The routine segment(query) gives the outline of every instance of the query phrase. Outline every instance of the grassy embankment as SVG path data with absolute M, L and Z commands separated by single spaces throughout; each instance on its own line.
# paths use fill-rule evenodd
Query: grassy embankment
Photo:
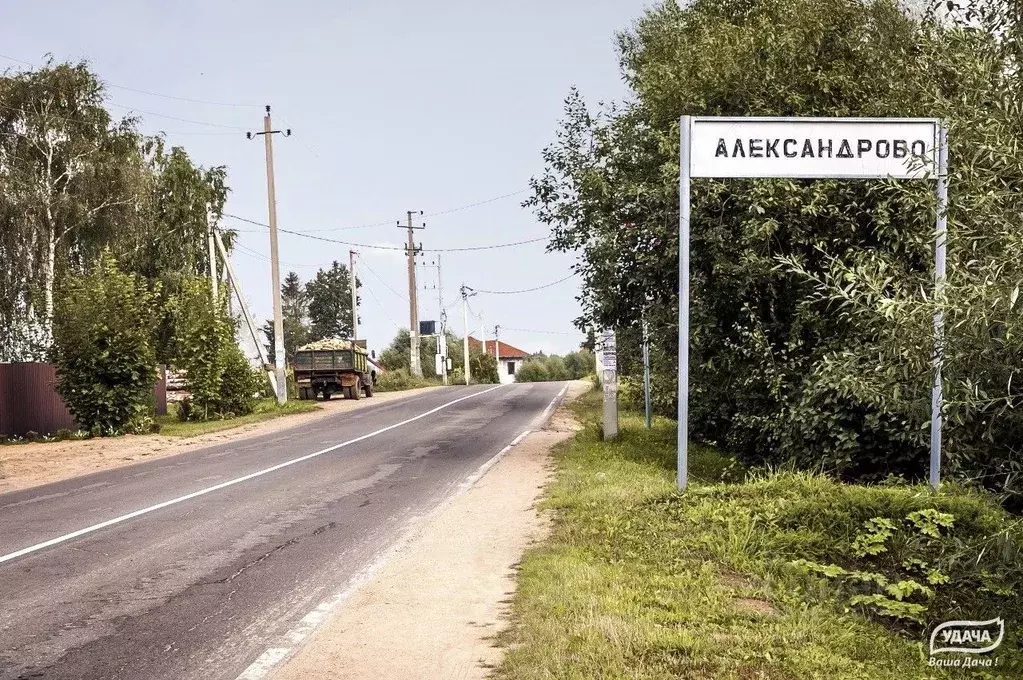
M 1019 677 L 1020 566 L 1020 523 L 982 496 L 956 489 L 936 497 L 924 487 L 905 485 L 872 487 L 840 484 L 824 477 L 792 473 L 750 475 L 712 448 L 696 447 L 690 453 L 692 485 L 684 496 L 674 490 L 675 423 L 658 419 L 652 431 L 644 431 L 640 414 L 622 413 L 620 441 L 608 444 L 600 440 L 599 392 L 592 392 L 572 406 L 585 429 L 555 452 L 558 471 L 544 504 L 555 516 L 549 540 L 528 551 L 519 567 L 519 584 L 512 606 L 512 628 L 500 638 L 510 649 L 497 675 L 502 678 L 530 678 L 899 679 L 961 677 Z M 1000 666 L 989 671 L 929 668 L 925 639 L 933 620 L 980 617 L 1005 617 L 1007 638 L 997 653 Z M 870 532 L 863 523 L 875 517 L 891 517 L 892 527 Z M 926 535 L 906 515 L 929 509 L 950 514 L 912 514 Z M 874 594 L 871 601 L 854 605 L 852 598 Z M 792 565 L 799 559 L 813 561 L 818 567 Z M 911 581 L 930 591 L 930 595 L 906 584 Z M 812 573 L 814 568 L 827 570 L 833 577 Z M 904 618 L 880 614 L 884 607 Z
M 253 413 L 242 416 L 220 420 L 198 421 L 180 421 L 177 415 L 177 404 L 168 404 L 168 414 L 155 419 L 160 428 L 160 435 L 183 437 L 192 437 L 274 419 L 293 414 L 314 411 L 319 408 L 317 402 L 291 399 L 283 407 L 278 405 L 275 399 L 260 399 Z

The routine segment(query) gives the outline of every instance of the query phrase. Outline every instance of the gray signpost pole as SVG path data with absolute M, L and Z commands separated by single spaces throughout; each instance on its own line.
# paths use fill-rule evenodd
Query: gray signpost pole
M 642 354 L 644 369 L 644 396 L 645 418 L 645 425 L 646 429 L 651 429 L 652 424 L 651 392 L 649 350 L 649 337 L 647 320 L 642 320 Z
M 617 371 L 616 334 L 612 329 L 604 332 L 602 341 L 603 369 L 602 383 L 603 391 L 603 437 L 606 442 L 617 438 L 619 429 L 617 401 Z
M 936 193 L 937 199 L 937 216 L 935 242 L 935 302 L 938 306 L 934 316 L 934 343 L 933 358 L 934 380 L 932 388 L 931 416 L 930 467 L 929 481 L 932 489 L 937 490 L 940 484 L 940 475 L 943 415 L 942 411 L 943 401 L 942 369 L 944 336 L 943 327 L 942 293 L 944 288 L 946 269 L 947 222 L 948 199 L 947 183 L 948 163 L 947 130 L 943 124 L 939 129 L 938 150 L 938 164 Z
M 861 136 L 854 152 L 845 138 L 833 157 L 833 139 L 824 136 L 814 148 L 808 136 L 800 152 L 794 138 L 775 138 L 773 145 L 766 141 L 763 127 L 749 135 L 748 157 L 738 138 L 731 148 L 721 135 L 735 133 L 720 126 L 778 124 L 804 128 L 803 135 L 813 135 L 813 126 L 833 124 L 844 127 L 844 134 L 850 135 L 848 126 L 881 124 L 893 127 L 892 135 L 906 134 L 906 126 L 928 125 L 937 150 L 937 214 L 935 240 L 935 299 L 938 305 L 934 315 L 933 379 L 932 385 L 929 483 L 936 491 L 940 484 L 943 413 L 942 375 L 944 342 L 943 312 L 940 306 L 945 283 L 948 197 L 948 153 L 947 130 L 939 121 L 927 119 L 720 118 L 681 116 L 680 124 L 679 237 L 679 283 L 677 484 L 684 491 L 688 482 L 688 414 L 690 317 L 689 312 L 690 218 L 691 180 L 696 160 L 698 177 L 767 177 L 869 179 L 892 176 L 903 179 L 913 179 L 927 175 L 890 165 L 895 160 L 906 158 L 910 150 L 915 156 L 917 143 L 927 148 L 918 128 L 910 149 L 904 139 L 897 136 L 876 142 L 875 158 L 868 155 L 875 142 Z M 717 126 L 718 143 L 712 152 L 701 146 L 694 157 L 692 137 L 694 124 Z M 728 159 L 738 157 L 763 159 L 756 168 L 741 172 L 727 166 Z M 834 160 L 855 158 L 862 163 L 846 170 L 835 166 Z M 815 166 L 804 158 L 821 160 L 822 165 Z M 814 149 L 820 154 L 827 149 L 827 161 L 822 155 L 814 156 Z M 773 152 L 774 164 L 766 162 Z
M 680 201 L 679 274 L 678 387 L 677 482 L 679 490 L 685 490 L 688 482 L 688 397 L 689 375 L 689 299 L 690 221 L 691 145 L 691 116 L 682 116 L 680 124 Z

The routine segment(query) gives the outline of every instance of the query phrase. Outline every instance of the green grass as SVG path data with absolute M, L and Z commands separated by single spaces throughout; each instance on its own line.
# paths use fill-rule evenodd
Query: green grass
M 691 488 L 683 495 L 674 491 L 675 425 L 659 418 L 647 432 L 638 413 L 622 413 L 620 440 L 609 444 L 600 441 L 599 392 L 592 391 L 572 406 L 585 429 L 555 452 L 558 471 L 544 504 L 555 516 L 550 538 L 527 552 L 518 568 L 518 588 L 512 602 L 512 627 L 498 640 L 509 649 L 496 676 L 509 679 L 554 678 L 867 679 L 971 677 L 1021 677 L 1006 668 L 1020 658 L 1015 633 L 1003 645 L 1003 675 L 987 675 L 975 669 L 952 672 L 928 667 L 923 630 L 904 630 L 844 605 L 842 595 L 831 583 L 798 573 L 788 564 L 795 558 L 840 560 L 861 519 L 886 508 L 898 512 L 930 503 L 935 498 L 919 487 L 861 487 L 796 472 L 751 476 L 712 448 L 690 448 Z M 963 493 L 957 512 L 1003 517 L 989 502 Z M 1019 623 L 1009 610 L 987 616 L 1004 615 L 1009 629 Z
M 320 408 L 316 402 L 291 399 L 282 407 L 277 405 L 276 399 L 260 399 L 253 414 L 228 419 L 199 422 L 193 421 L 183 422 L 177 419 L 177 404 L 168 404 L 168 415 L 156 417 L 156 421 L 160 426 L 160 434 L 177 437 L 192 437 L 235 428 L 245 425 L 266 421 L 293 414 L 314 411 Z

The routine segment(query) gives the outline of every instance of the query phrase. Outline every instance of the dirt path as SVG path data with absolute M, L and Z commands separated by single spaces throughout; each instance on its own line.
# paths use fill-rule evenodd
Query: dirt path
M 164 457 L 214 445 L 279 431 L 308 423 L 337 414 L 440 388 L 430 387 L 413 390 L 381 393 L 368 400 L 352 400 L 338 399 L 320 403 L 320 410 L 284 416 L 270 420 L 188 438 L 156 435 L 132 435 L 110 438 L 0 446 L 0 493 L 27 488 L 131 463 L 143 459 Z
M 501 659 L 501 649 L 494 647 L 493 638 L 505 625 L 505 602 L 515 587 L 513 567 L 529 544 L 543 537 L 548 527 L 535 505 L 552 474 L 551 447 L 571 436 L 580 427 L 562 406 L 544 429 L 533 433 L 508 452 L 482 479 L 416 528 L 409 539 L 377 574 L 337 608 L 300 651 L 272 676 L 275 680 L 447 678 L 484 678 Z M 588 382 L 571 382 L 566 401 L 588 390 Z

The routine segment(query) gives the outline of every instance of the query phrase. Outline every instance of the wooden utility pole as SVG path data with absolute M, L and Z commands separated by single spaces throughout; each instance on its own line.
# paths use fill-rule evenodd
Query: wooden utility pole
M 415 257 L 422 249 L 415 246 L 413 233 L 415 229 L 425 229 L 425 224 L 417 227 L 413 225 L 413 219 L 414 211 L 407 211 L 407 226 L 402 226 L 399 221 L 398 227 L 408 229 L 408 241 L 406 247 L 406 252 L 408 260 L 409 297 L 410 305 L 410 364 L 413 375 L 422 379 L 423 375 L 420 357 L 420 343 L 418 323 L 419 319 L 417 302 L 418 294 L 416 283 L 416 270 Z M 424 214 L 419 210 L 420 215 Z
M 255 136 L 264 136 L 265 148 L 270 238 L 271 271 L 273 303 L 274 329 L 275 369 L 278 404 L 284 405 L 287 400 L 283 322 L 280 275 L 274 172 L 272 142 L 272 135 L 280 133 L 290 137 L 291 131 L 272 130 L 269 104 L 267 105 L 263 131 L 254 133 L 246 132 L 247 139 L 251 139 Z
M 355 271 L 355 267 L 356 251 L 350 249 L 350 269 L 351 295 L 352 317 L 352 340 L 358 340 L 358 320 L 357 297 L 357 283 Z

